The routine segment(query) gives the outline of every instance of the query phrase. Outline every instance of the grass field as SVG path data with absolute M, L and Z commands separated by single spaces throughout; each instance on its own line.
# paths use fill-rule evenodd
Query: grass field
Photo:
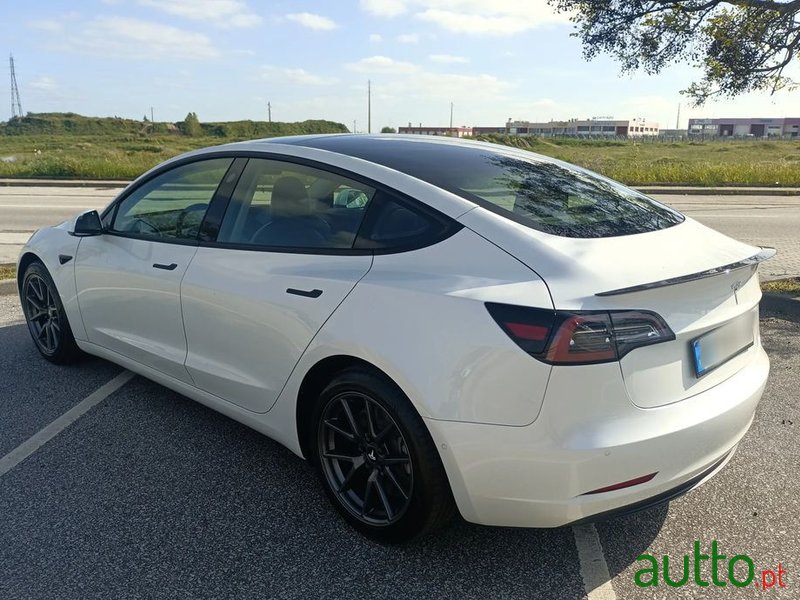
M 648 142 L 546 138 L 523 138 L 508 136 L 487 136 L 482 139 L 515 146 L 575 163 L 631 185 L 676 184 L 703 186 L 800 186 L 800 141 L 773 141 L 759 140 Z M 39 177 L 105 179 L 131 179 L 166 159 L 192 149 L 233 141 L 238 138 L 192 137 L 171 134 L 153 135 L 122 134 L 82 135 L 60 133 L 56 134 L 0 135 L 0 177 Z
M 132 179 L 150 168 L 171 157 L 190 150 L 232 141 L 215 137 L 191 137 L 175 135 L 151 136 L 123 135 L 83 135 L 59 134 L 55 135 L 28 135 L 0 136 L 0 177 L 28 177 L 107 179 Z
M 565 138 L 526 138 L 507 136 L 486 136 L 480 139 L 504 143 L 571 162 L 631 185 L 677 184 L 703 186 L 800 186 L 800 141 L 776 140 L 655 141 L 611 140 L 580 140 Z

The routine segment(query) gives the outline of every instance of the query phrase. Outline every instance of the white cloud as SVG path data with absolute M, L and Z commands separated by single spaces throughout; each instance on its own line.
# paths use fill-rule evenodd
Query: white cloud
M 407 9 L 405 0 L 360 0 L 360 5 L 362 9 L 371 14 L 383 17 L 394 17 L 404 13 Z
M 301 85 L 311 85 L 315 86 L 337 84 L 337 79 L 333 77 L 329 77 L 313 74 L 301 68 L 284 68 L 272 66 L 264 66 L 262 69 L 262 76 L 264 79 L 286 81 Z
M 419 34 L 415 33 L 407 33 L 405 34 L 401 34 L 396 37 L 396 40 L 400 43 L 411 44 L 415 44 L 419 43 L 420 39 Z
M 332 20 L 323 16 L 306 12 L 301 13 L 295 13 L 286 15 L 286 19 L 296 22 L 305 27 L 316 30 L 332 30 L 337 28 L 339 26 Z
M 145 59 L 206 59 L 218 57 L 219 52 L 205 35 L 180 29 L 175 27 L 127 17 L 98 17 L 88 22 L 71 35 L 64 39 L 61 47 L 70 51 L 110 57 Z
M 378 43 L 383 41 L 383 37 L 379 34 L 374 33 L 369 35 L 369 41 L 374 43 Z
M 243 28 L 256 26 L 262 22 L 262 18 L 249 9 L 246 2 L 242 0 L 137 0 L 141 5 L 151 7 L 166 13 L 193 20 L 202 21 L 223 27 L 232 27 Z
M 433 54 L 429 55 L 429 59 L 433 62 L 448 64 L 464 63 L 468 63 L 469 59 L 465 57 L 447 54 Z
M 493 0 L 489 2 L 485 0 L 361 0 L 361 8 L 372 15 L 384 17 L 393 17 L 409 10 L 415 11 L 415 17 L 434 24 L 446 30 L 456 33 L 499 36 L 516 34 L 542 26 L 557 23 L 568 23 L 570 14 L 557 14 L 546 0 Z
M 36 78 L 29 82 L 28 81 L 27 87 L 36 90 L 44 92 L 52 92 L 56 90 L 58 86 L 55 80 L 50 77 L 46 76 L 42 76 Z
M 412 73 L 418 70 L 417 66 L 411 63 L 401 61 L 397 61 L 388 57 L 378 55 L 362 59 L 354 63 L 350 63 L 346 65 L 347 68 L 354 71 L 366 73 L 386 73 L 394 75 Z
M 63 31 L 64 27 L 64 23 L 60 21 L 53 19 L 44 19 L 30 22 L 29 25 L 33 28 L 46 32 L 55 33 Z
M 500 36 L 517 34 L 543 25 L 566 21 L 561 16 L 545 10 L 531 10 L 529 14 L 522 15 L 491 10 L 470 12 L 459 12 L 430 8 L 416 14 L 416 18 L 433 23 L 453 33 L 464 33 L 480 35 Z

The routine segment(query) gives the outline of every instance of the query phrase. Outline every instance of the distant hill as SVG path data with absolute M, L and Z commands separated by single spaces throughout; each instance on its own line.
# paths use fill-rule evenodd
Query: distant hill
M 151 134 L 184 136 L 186 131 L 195 131 L 195 136 L 208 136 L 222 138 L 250 138 L 323 133 L 345 133 L 349 130 L 344 124 L 323 120 L 308 120 L 294 123 L 255 121 L 246 120 L 240 121 L 199 123 L 199 130 L 186 128 L 183 121 L 173 123 L 141 121 L 116 117 L 89 117 L 73 113 L 29 113 L 24 117 L 15 117 L 4 123 L 0 123 L 0 135 L 74 134 L 81 135 L 110 135 Z

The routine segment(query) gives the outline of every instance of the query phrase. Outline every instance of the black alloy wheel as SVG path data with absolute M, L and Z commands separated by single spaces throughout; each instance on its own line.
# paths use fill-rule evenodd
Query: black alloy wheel
M 403 434 L 388 412 L 372 398 L 362 393 L 351 391 L 338 394 L 327 404 L 320 424 L 318 441 L 323 471 L 331 488 L 335 490 L 344 506 L 357 518 L 370 525 L 388 525 L 400 519 L 408 508 L 414 484 L 413 466 Z
M 365 366 L 350 368 L 338 374 L 322 391 L 312 417 L 307 446 L 324 485 L 325 491 L 335 507 L 348 523 L 367 537 L 383 543 L 400 543 L 441 528 L 449 522 L 456 512 L 452 494 L 441 459 L 425 423 L 409 400 L 397 386 L 383 374 Z
M 23 310 L 30 333 L 37 348 L 44 357 L 52 362 L 60 364 L 70 362 L 80 354 L 71 331 L 62 303 L 52 279 L 42 263 L 34 262 L 26 270 L 21 289 L 21 297 Z

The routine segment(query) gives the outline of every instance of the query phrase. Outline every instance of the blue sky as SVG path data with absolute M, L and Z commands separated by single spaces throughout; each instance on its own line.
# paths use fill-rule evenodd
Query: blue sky
M 0 0 L 0 39 L 14 55 L 24 111 L 72 111 L 90 115 L 141 118 L 153 105 L 156 120 L 179 120 L 192 110 L 203 120 L 267 119 L 266 103 L 271 101 L 273 120 L 288 121 L 325 117 L 366 131 L 366 86 L 370 78 L 373 90 L 373 131 L 384 125 L 447 124 L 452 100 L 456 125 L 503 125 L 507 119 L 546 120 L 596 116 L 643 117 L 659 121 L 662 127 L 674 127 L 678 103 L 683 102 L 681 127 L 690 116 L 796 116 L 800 111 L 800 91 L 778 95 L 756 94 L 692 110 L 678 92 L 698 76 L 688 65 L 675 66 L 656 76 L 620 76 L 618 65 L 608 56 L 584 62 L 579 42 L 570 36 L 573 27 L 564 16 L 555 15 L 543 0 L 329 0 L 262 1 L 252 0 L 76 0 L 69 2 Z M 0 104 L 0 120 L 10 117 L 10 101 Z

